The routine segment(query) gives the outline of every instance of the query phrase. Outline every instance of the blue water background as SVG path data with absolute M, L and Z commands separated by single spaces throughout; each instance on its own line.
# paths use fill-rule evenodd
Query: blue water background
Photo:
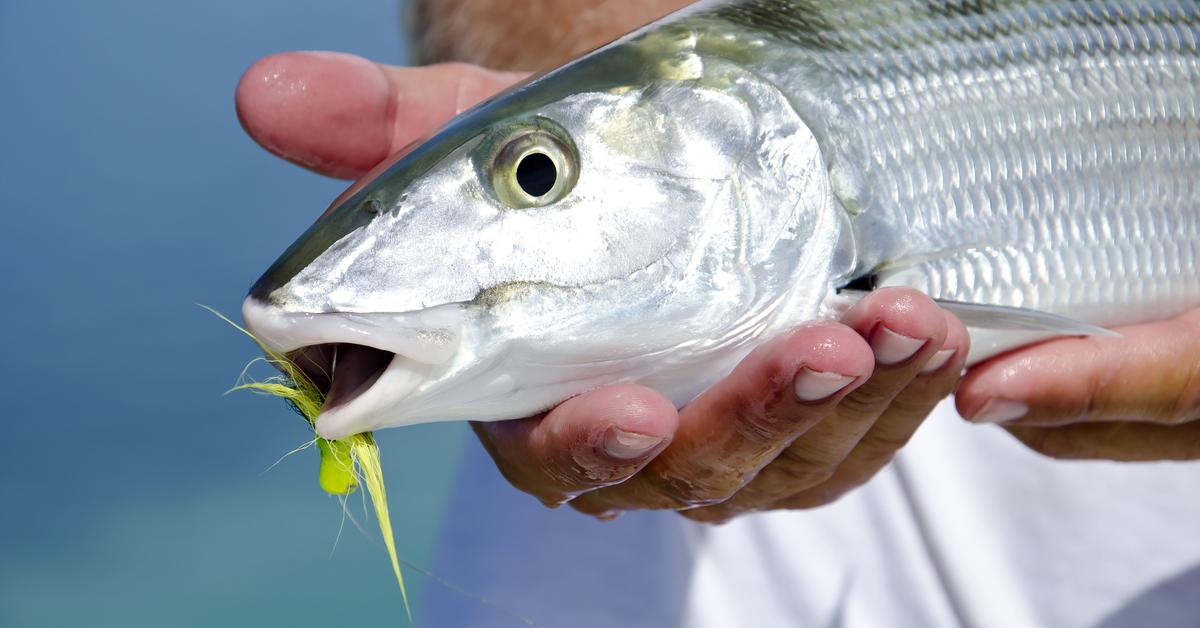
M 400 598 L 378 541 L 347 525 L 331 558 L 341 519 L 338 504 L 317 489 L 315 452 L 304 452 L 263 473 L 272 462 L 308 437 L 301 421 L 278 402 L 243 394 L 221 397 L 255 351 L 247 341 L 195 305 L 202 302 L 234 315 L 252 279 L 346 186 L 271 158 L 244 136 L 235 117 L 232 92 L 242 71 L 261 55 L 292 49 L 334 49 L 402 64 L 401 9 L 394 1 L 265 0 L 192 2 L 0 0 L 0 267 L 3 271 L 3 443 L 0 447 L 0 626 L 7 628 L 72 626 L 283 626 L 406 625 Z M 464 434 L 462 426 L 431 426 L 383 433 L 380 438 L 400 553 L 412 562 L 426 564 Z M 427 580 L 409 571 L 410 594 L 418 601 Z

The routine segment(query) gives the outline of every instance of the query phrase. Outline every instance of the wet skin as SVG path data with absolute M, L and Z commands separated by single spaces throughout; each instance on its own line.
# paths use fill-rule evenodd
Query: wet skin
M 615 386 L 575 397 L 545 415 L 514 421 L 474 425 L 477 433 L 507 479 L 549 505 L 565 504 L 603 519 L 629 509 L 674 509 L 695 520 L 719 522 L 746 512 L 825 505 L 870 479 L 903 446 L 936 404 L 958 386 L 958 406 L 963 415 L 978 422 L 1000 422 L 1029 447 L 1055 457 L 1138 460 L 1200 459 L 1200 311 L 1169 321 L 1124 329 L 1122 338 L 1061 339 L 1005 355 L 975 368 L 959 383 L 969 338 L 960 323 L 922 295 L 910 290 L 881 290 L 861 302 L 841 321 L 807 324 L 757 349 L 730 375 L 680 411 L 655 391 L 639 386 Z M 267 150 L 313 171 L 351 179 L 469 106 L 523 76 L 456 63 L 401 69 L 335 53 L 289 53 L 262 59 L 247 71 L 237 90 L 238 114 L 247 132 Z

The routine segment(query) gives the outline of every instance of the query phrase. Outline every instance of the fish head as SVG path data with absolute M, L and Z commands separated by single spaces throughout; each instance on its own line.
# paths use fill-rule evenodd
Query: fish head
M 680 403 L 706 383 L 715 356 L 731 359 L 777 319 L 772 311 L 786 306 L 804 246 L 823 218 L 811 185 L 790 176 L 764 178 L 772 164 L 812 169 L 820 164 L 815 144 L 794 115 L 766 112 L 762 86 L 712 75 L 727 64 L 694 53 L 616 46 L 522 85 L 464 114 L 422 144 L 396 155 L 346 192 L 256 283 L 243 309 L 247 326 L 271 348 L 294 356 L 330 392 L 316 430 L 330 439 L 376 428 L 443 420 L 518 418 L 541 411 L 568 397 L 605 384 L 632 381 L 654 384 Z

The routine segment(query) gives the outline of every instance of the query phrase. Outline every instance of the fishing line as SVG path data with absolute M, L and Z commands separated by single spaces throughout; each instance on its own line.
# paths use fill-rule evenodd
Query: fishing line
M 347 501 L 345 496 L 336 496 L 341 505 L 342 513 L 339 523 L 338 530 L 330 551 L 329 558 L 332 559 L 335 553 L 341 538 L 345 523 L 349 515 L 348 510 Z
M 547 628 L 531 618 L 520 614 L 509 608 L 495 603 L 481 595 L 472 593 L 463 588 L 408 561 L 402 560 L 403 564 L 407 567 L 449 590 L 462 596 L 477 602 L 484 606 L 525 624 L 533 628 Z
M 293 455 L 310 448 L 317 444 L 316 438 L 284 454 L 272 464 L 261 472 L 260 475 L 264 475 L 273 469 L 285 460 Z
M 480 594 L 473 593 L 463 587 L 435 574 L 431 571 L 401 557 L 399 560 L 404 566 L 451 591 L 490 609 L 533 628 L 548 628 L 529 617 L 523 615 Z M 362 533 L 367 541 L 378 546 L 379 542 L 356 520 L 353 514 L 346 513 L 354 527 Z

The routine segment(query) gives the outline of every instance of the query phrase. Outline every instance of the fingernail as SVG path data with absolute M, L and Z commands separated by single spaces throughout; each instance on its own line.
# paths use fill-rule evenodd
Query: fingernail
M 598 520 L 603 522 L 607 522 L 615 520 L 620 517 L 622 513 L 619 511 L 606 511 L 608 512 L 601 513 L 595 516 Z
M 942 368 L 950 359 L 955 353 L 956 349 L 944 349 L 934 354 L 928 361 L 921 371 L 922 375 L 932 373 Z
M 609 429 L 605 436 L 604 443 L 605 450 L 611 457 L 623 460 L 639 458 L 660 445 L 665 439 L 659 436 L 646 435 L 629 432 L 614 427 Z
M 926 344 L 926 340 L 909 337 L 895 332 L 885 326 L 880 325 L 872 337 L 870 343 L 878 363 L 885 365 L 892 365 L 901 363 L 909 359 Z
M 1011 400 L 997 398 L 987 401 L 982 408 L 971 417 L 971 421 L 979 423 L 1007 423 L 1024 417 L 1029 412 L 1029 407 L 1024 403 Z
M 805 367 L 801 369 L 794 381 L 796 396 L 803 401 L 816 401 L 828 398 L 849 385 L 856 378 L 837 373 L 817 371 Z

